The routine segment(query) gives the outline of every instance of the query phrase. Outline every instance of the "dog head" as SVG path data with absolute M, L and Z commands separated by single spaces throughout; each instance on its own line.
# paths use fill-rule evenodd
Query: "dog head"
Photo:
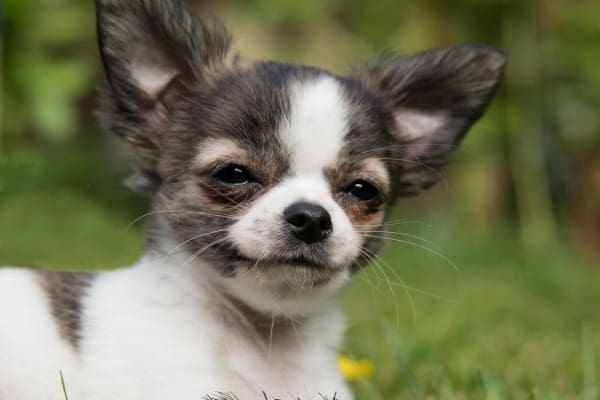
M 239 56 L 226 30 L 217 22 L 206 23 L 181 1 L 143 0 L 100 0 L 97 5 L 100 48 L 109 84 L 105 113 L 109 129 L 122 137 L 137 155 L 138 171 L 130 186 L 153 195 L 159 235 L 216 270 L 226 286 L 239 293 L 273 293 L 282 298 L 335 288 L 363 266 L 382 246 L 382 241 L 367 234 L 382 227 L 389 205 L 399 196 L 414 195 L 436 183 L 437 170 L 488 105 L 501 74 L 506 57 L 486 46 L 459 46 L 432 50 L 408 57 L 388 57 L 343 77 L 317 68 L 274 62 L 255 61 Z

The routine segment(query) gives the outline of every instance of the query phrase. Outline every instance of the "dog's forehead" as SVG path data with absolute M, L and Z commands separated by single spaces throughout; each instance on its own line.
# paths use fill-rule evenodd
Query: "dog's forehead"
M 384 138 L 381 127 L 381 115 L 377 101 L 368 95 L 363 88 L 349 81 L 318 69 L 270 62 L 261 63 L 238 74 L 232 74 L 217 84 L 207 100 L 202 123 L 207 137 L 229 139 L 255 158 L 277 167 L 286 169 L 286 174 L 295 175 L 316 174 L 345 162 L 370 148 L 382 146 Z
M 350 121 L 350 107 L 342 87 L 338 81 L 332 77 L 324 75 L 305 80 L 291 82 L 289 89 L 289 109 L 278 130 L 281 141 L 291 157 L 291 169 L 293 174 L 313 174 L 335 166 L 344 145 L 344 139 L 349 131 Z

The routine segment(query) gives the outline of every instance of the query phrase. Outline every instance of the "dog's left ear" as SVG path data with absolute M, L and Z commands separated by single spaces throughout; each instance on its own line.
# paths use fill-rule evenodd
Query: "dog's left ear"
M 237 54 L 233 49 L 231 39 L 225 28 L 217 21 L 208 22 L 198 16 L 184 0 L 96 0 L 98 40 L 108 84 L 107 96 L 103 111 L 106 127 L 126 140 L 138 159 L 138 174 L 127 182 L 129 186 L 140 192 L 155 192 L 163 177 L 158 164 L 166 145 L 169 141 L 177 109 L 184 106 L 195 88 L 208 85 L 217 73 L 221 73 L 234 64 Z
M 210 23 L 202 19 L 182 0 L 96 0 L 98 37 L 99 46 L 108 82 L 120 107 L 132 113 L 166 111 L 186 90 L 210 71 L 221 68 L 232 52 L 231 40 L 225 28 L 217 21 Z
M 427 51 L 410 57 L 389 58 L 357 71 L 355 76 L 379 97 L 387 108 L 389 116 L 388 128 L 393 138 L 392 156 L 398 169 L 398 176 L 395 184 L 398 195 L 415 195 L 434 184 L 440 174 L 434 169 L 445 163 L 449 154 L 455 149 L 469 128 L 484 112 L 492 97 L 502 73 L 506 59 L 504 55 L 489 47 L 478 45 L 464 45 Z

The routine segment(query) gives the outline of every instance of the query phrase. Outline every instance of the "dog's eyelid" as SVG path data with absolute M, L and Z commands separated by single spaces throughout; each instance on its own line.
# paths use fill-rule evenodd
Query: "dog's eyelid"
M 349 185 L 345 188 L 344 192 L 352 196 L 356 199 L 360 201 L 370 202 L 377 201 L 381 201 L 381 191 L 378 186 L 370 180 L 362 179 L 356 179 Z
M 356 182 L 361 180 L 366 182 L 374 186 L 379 192 L 382 198 L 387 198 L 389 194 L 390 189 L 386 179 L 380 176 L 380 174 L 373 171 L 367 170 L 360 170 L 349 174 L 346 177 L 339 186 L 339 190 L 343 191 Z
M 248 180 L 243 184 L 254 184 L 263 185 L 263 182 L 260 176 L 252 168 L 247 166 L 247 164 L 241 163 L 234 159 L 230 160 L 219 163 L 210 170 L 208 174 L 214 179 L 218 181 L 223 181 L 218 176 L 219 174 L 224 172 L 229 169 L 237 169 L 242 174 L 246 174 Z
M 237 156 L 223 156 L 204 163 L 202 165 L 196 166 L 196 173 L 200 175 L 211 174 L 215 172 L 219 169 L 229 165 L 238 165 L 247 169 L 251 172 L 252 167 L 248 165 L 247 161 Z
M 239 186 L 247 184 L 255 181 L 246 168 L 235 164 L 229 164 L 215 170 L 212 175 L 213 179 L 220 183 L 223 183 L 228 185 Z

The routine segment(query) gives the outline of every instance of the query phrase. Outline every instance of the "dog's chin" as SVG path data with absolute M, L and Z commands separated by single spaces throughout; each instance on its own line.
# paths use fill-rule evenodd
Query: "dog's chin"
M 318 304 L 322 304 L 350 280 L 350 265 L 343 265 L 335 264 L 305 256 L 292 256 L 281 254 L 258 259 L 238 254 L 219 265 L 228 267 L 226 272 L 216 266 L 220 263 L 213 263 L 220 274 L 220 284 L 233 297 L 258 311 L 288 315 L 305 315 L 314 311 Z
M 266 286 L 279 286 L 280 289 L 287 288 L 294 291 L 327 286 L 331 281 L 334 276 L 347 269 L 347 265 L 337 265 L 332 263 L 327 260 L 322 260 L 302 255 L 297 256 L 281 255 L 256 259 L 239 254 L 233 264 L 236 273 L 233 276 L 238 279 L 246 279 L 257 280 Z

